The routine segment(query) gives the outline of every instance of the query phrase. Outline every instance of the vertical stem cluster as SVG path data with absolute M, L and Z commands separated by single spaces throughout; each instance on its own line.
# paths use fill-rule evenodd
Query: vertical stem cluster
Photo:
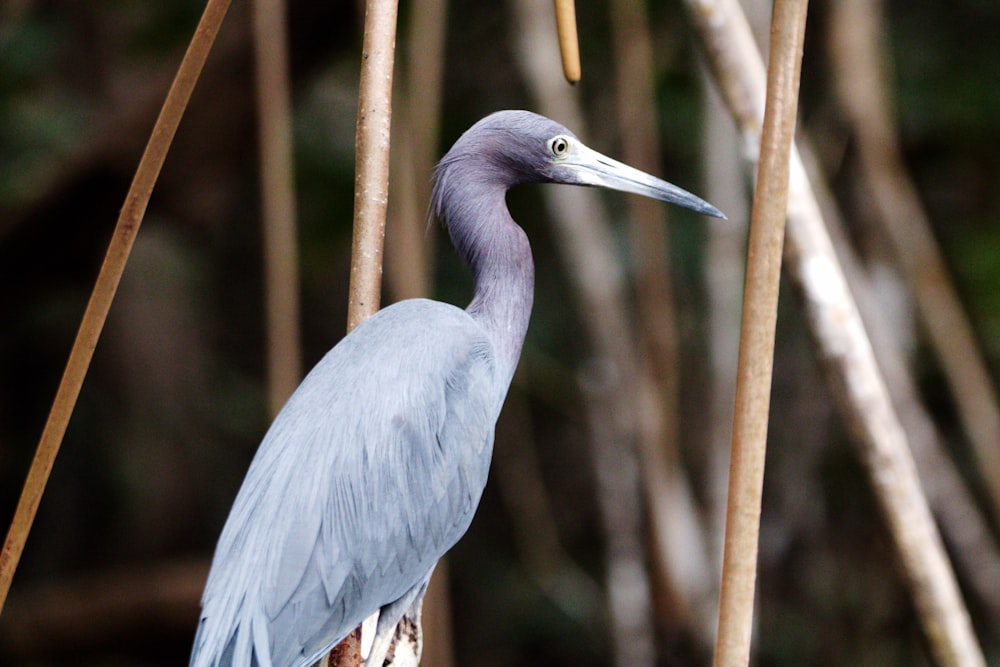
M 749 662 L 760 511 L 763 481 L 776 318 L 789 177 L 789 162 L 794 133 L 807 4 L 806 0 L 776 0 L 772 22 L 770 61 L 758 172 L 751 217 L 743 317 L 739 355 L 718 632 L 715 659 L 716 666 L 745 665 Z
M 969 592 L 981 604 L 994 631 L 1000 630 L 1000 551 L 987 519 L 946 448 L 946 440 L 920 396 L 914 374 L 906 358 L 908 328 L 901 333 L 891 318 L 885 318 L 870 277 L 873 262 L 887 261 L 868 259 L 863 269 L 858 253 L 842 241 L 836 246 L 872 342 L 873 349 L 904 428 L 931 507 Z M 900 229 L 895 234 L 914 232 L 911 244 L 934 242 L 931 227 L 903 161 L 887 92 L 891 87 L 888 58 L 883 41 L 885 26 L 880 3 L 866 0 L 844 0 L 833 7 L 826 36 L 842 108 L 854 132 L 865 192 L 873 195 L 878 223 Z M 914 293 L 923 291 L 922 283 L 932 284 L 943 278 L 943 283 L 932 289 L 951 304 L 937 309 L 928 300 L 917 298 L 924 318 L 942 318 L 937 325 L 926 330 L 932 343 L 965 351 L 962 368 L 952 367 L 952 389 L 957 403 L 963 400 L 979 401 L 983 411 L 978 418 L 960 408 L 959 413 L 966 422 L 966 433 L 975 448 L 980 448 L 979 473 L 986 479 L 996 509 L 1000 507 L 1000 484 L 1000 464 L 990 464 L 985 456 L 1000 457 L 1000 434 L 979 439 L 973 431 L 975 424 L 981 437 L 1000 420 L 989 416 L 997 412 L 996 399 L 981 355 L 974 349 L 971 326 L 964 316 L 941 260 L 914 263 L 906 247 L 897 249 L 897 261 L 908 274 Z M 942 350 L 938 359 L 944 368 L 955 353 Z M 839 226 L 835 214 L 827 218 L 832 227 Z M 986 382 L 975 389 L 977 376 Z M 924 251 L 940 253 L 933 245 Z M 941 336 L 947 330 L 955 335 Z
M 209 0 L 162 107 L 125 199 L 106 255 L 83 317 L 30 469 L 6 539 L 0 554 L 0 611 L 5 601 L 16 568 L 94 352 L 161 168 L 194 88 L 230 4 L 230 0 Z

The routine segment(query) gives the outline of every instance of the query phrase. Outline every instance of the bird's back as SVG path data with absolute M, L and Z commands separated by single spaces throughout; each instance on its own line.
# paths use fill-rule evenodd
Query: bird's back
M 477 323 L 459 308 L 427 300 L 409 300 L 386 308 L 358 327 L 320 361 L 295 392 L 266 435 L 254 459 L 220 539 L 202 603 L 203 609 L 190 666 L 195 667 L 233 666 L 298 667 L 310 664 L 372 613 L 422 583 L 436 562 L 466 531 L 485 485 L 492 450 L 494 425 L 507 387 L 507 378 L 498 379 L 492 345 Z

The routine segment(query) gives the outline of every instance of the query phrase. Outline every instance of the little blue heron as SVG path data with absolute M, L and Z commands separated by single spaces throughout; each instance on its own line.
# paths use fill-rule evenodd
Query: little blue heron
M 475 279 L 475 294 L 467 309 L 425 299 L 406 300 L 385 308 L 357 327 L 321 359 L 290 398 L 263 439 L 221 534 L 202 601 L 202 607 L 190 667 L 308 667 L 370 616 L 381 611 L 366 666 L 381 667 L 397 623 L 412 606 L 419 605 L 436 562 L 465 534 L 484 490 L 491 459 L 495 426 L 519 357 L 533 301 L 534 268 L 527 236 L 508 213 L 504 194 L 516 184 L 549 182 L 604 187 L 667 201 L 711 216 L 724 217 L 717 209 L 684 190 L 592 151 L 564 126 L 529 111 L 501 111 L 484 118 L 463 134 L 436 167 L 432 206 Z

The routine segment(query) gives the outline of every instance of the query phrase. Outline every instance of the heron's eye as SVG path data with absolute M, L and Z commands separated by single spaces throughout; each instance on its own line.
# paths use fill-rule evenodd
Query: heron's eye
M 562 136 L 558 136 L 549 141 L 549 147 L 552 154 L 557 157 L 565 155 L 569 150 L 570 145 L 568 137 Z

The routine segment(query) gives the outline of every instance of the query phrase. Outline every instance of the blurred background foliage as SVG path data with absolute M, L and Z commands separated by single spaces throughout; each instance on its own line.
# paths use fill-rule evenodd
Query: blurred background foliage
M 250 458 L 267 425 L 259 207 L 249 11 L 235 2 L 170 152 L 38 516 L 0 628 L 0 665 L 168 665 L 185 661 L 197 616 L 197 598 L 209 555 Z M 10 517 L 115 219 L 149 130 L 203 5 L 198 0 L 76 2 L 4 0 L 0 13 L 0 518 Z M 761 550 L 757 665 L 927 665 L 924 642 L 879 515 L 819 371 L 794 301 L 782 300 Z M 901 147 L 995 377 L 1000 354 L 1000 8 L 987 0 L 893 2 L 885 6 Z M 311 366 L 344 332 L 353 194 L 353 140 L 362 10 L 356 2 L 291 2 L 289 12 L 305 361 Z M 506 457 L 531 440 L 562 547 L 588 580 L 603 582 L 602 538 L 577 382 L 589 358 L 578 311 L 536 188 L 510 195 L 511 211 L 531 236 L 538 268 L 536 305 L 515 398 L 498 428 L 497 457 Z M 605 612 L 579 581 L 547 590 L 525 568 L 512 507 L 494 476 L 472 528 L 450 557 L 455 661 L 463 665 L 604 665 L 612 662 Z M 534 107 L 513 54 L 511 9 L 506 3 L 456 3 L 449 9 L 440 154 L 472 122 L 494 109 Z M 670 210 L 671 255 L 680 342 L 682 463 L 690 470 L 696 499 L 708 503 L 708 467 L 700 450 L 711 425 L 705 275 L 716 269 L 705 258 L 706 226 L 691 216 Z M 703 194 L 704 84 L 682 5 L 656 1 L 648 5 L 653 37 L 663 177 Z M 827 2 L 813 1 L 804 63 L 801 131 L 810 135 L 860 247 L 880 242 L 865 230 L 871 207 L 859 185 L 849 132 L 834 98 L 824 34 Z M 590 123 L 588 144 L 617 156 L 607 5 L 579 3 L 584 76 L 578 91 Z M 977 497 L 984 498 L 940 371 L 914 331 L 919 387 Z M 658 663 L 706 665 L 710 649 L 684 622 L 674 599 L 656 599 Z M 435 296 L 460 304 L 471 292 L 466 274 L 438 233 Z M 974 621 L 987 654 L 1000 661 L 1000 636 L 982 601 L 971 600 Z M 617 255 L 627 263 L 628 237 L 619 231 Z M 622 218 L 620 199 L 607 199 L 611 218 Z M 421 5 L 402 3 L 401 26 Z

